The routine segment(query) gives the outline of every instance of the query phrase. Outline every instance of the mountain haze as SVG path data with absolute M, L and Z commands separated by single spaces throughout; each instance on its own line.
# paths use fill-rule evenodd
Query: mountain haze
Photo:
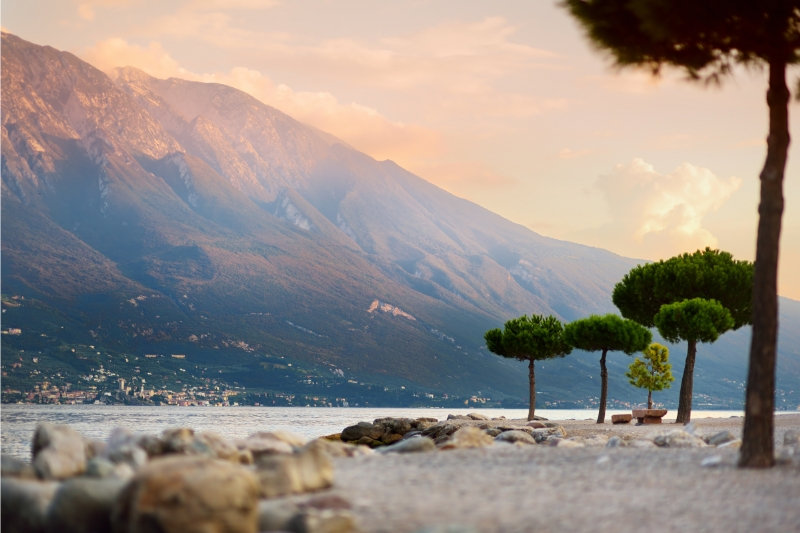
M 19 327 L 24 334 L 12 341 L 4 335 L 4 350 L 21 348 L 28 335 L 55 340 L 46 346 L 51 350 L 64 343 L 89 343 L 122 353 L 183 353 L 201 363 L 241 368 L 229 378 L 249 388 L 280 388 L 264 358 L 282 357 L 305 370 L 297 373 L 359 382 L 389 389 L 400 386 L 423 393 L 489 397 L 496 401 L 526 398 L 527 380 L 521 365 L 489 354 L 483 346 L 483 332 L 523 313 L 554 314 L 567 321 L 595 313 L 615 312 L 609 296 L 613 285 L 637 262 L 606 251 L 544 237 L 439 188 L 389 161 L 376 161 L 330 135 L 305 125 L 232 87 L 174 79 L 160 80 L 128 67 L 107 75 L 74 56 L 2 33 L 2 288 L 4 302 L 13 295 L 25 297 L 26 305 L 4 307 L 3 327 Z M 595 357 L 576 354 L 543 365 L 540 388 L 550 401 L 578 401 L 594 389 Z M 790 401 L 800 402 L 800 353 L 788 352 Z M 737 340 L 731 371 L 740 383 L 748 346 Z M 695 389 L 719 379 L 713 371 L 704 378 L 701 346 Z M 678 368 L 685 351 L 675 347 L 672 363 Z M 797 307 L 790 305 L 790 321 L 800 316 Z M 630 361 L 619 355 L 620 369 Z

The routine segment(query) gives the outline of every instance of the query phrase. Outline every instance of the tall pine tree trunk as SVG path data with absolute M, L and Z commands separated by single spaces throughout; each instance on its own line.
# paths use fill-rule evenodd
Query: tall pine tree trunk
M 647 407 L 648 409 L 652 409 L 653 408 L 652 395 L 652 390 L 650 389 L 648 389 L 648 394 Z
M 785 78 L 786 62 L 783 57 L 776 57 L 769 61 L 769 87 L 767 93 L 767 101 L 769 109 L 769 132 L 767 140 L 767 155 L 760 177 L 760 189 L 759 218 L 753 288 L 752 329 L 748 376 L 745 401 L 745 416 L 739 466 L 746 467 L 770 467 L 774 465 L 774 404 L 776 349 L 778 324 L 777 277 L 781 221 L 784 204 L 782 187 L 790 139 L 788 121 L 788 109 L 789 93 Z
M 692 402 L 693 380 L 693 372 L 695 361 L 697 340 L 688 340 L 688 347 L 686 360 L 680 388 L 678 412 L 676 419 L 676 423 L 686 424 L 690 422 Z
M 600 361 L 601 373 L 601 391 L 599 411 L 597 421 L 600 424 L 604 422 L 606 407 L 608 373 L 606 366 L 606 358 L 607 350 L 603 349 Z
M 528 421 L 533 420 L 535 416 L 535 407 L 536 399 L 535 382 L 534 359 L 529 359 L 529 409 L 527 417 Z

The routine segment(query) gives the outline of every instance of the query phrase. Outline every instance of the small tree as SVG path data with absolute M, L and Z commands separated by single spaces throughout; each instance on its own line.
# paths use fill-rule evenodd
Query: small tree
M 535 372 L 534 361 L 566 356 L 571 351 L 571 347 L 563 341 L 563 327 L 560 321 L 554 316 L 530 315 L 524 315 L 506 322 L 502 331 L 496 328 L 486 332 L 484 336 L 488 350 L 501 356 L 529 362 L 529 403 L 528 420 L 533 420 L 535 415 Z
M 716 300 L 707 300 L 700 297 L 671 304 L 663 305 L 654 320 L 660 334 L 670 342 L 688 341 L 688 347 L 679 396 L 679 406 L 676 422 L 685 424 L 690 422 L 692 402 L 693 376 L 697 342 L 713 342 L 724 332 L 734 327 L 734 321 L 729 311 Z
M 629 355 L 642 350 L 651 342 L 652 338 L 650 331 L 632 320 L 624 319 L 612 313 L 602 316 L 593 315 L 587 318 L 577 320 L 566 325 L 564 331 L 564 338 L 572 347 L 588 351 L 601 351 L 600 365 L 601 371 L 601 390 L 600 403 L 597 423 L 604 423 L 608 383 L 608 374 L 606 366 L 606 356 L 608 351 L 622 351 Z
M 671 365 L 668 361 L 669 351 L 667 347 L 657 343 L 651 343 L 643 352 L 643 359 L 637 358 L 632 362 L 626 375 L 632 385 L 648 390 L 647 409 L 653 409 L 652 392 L 669 388 L 674 380 L 671 370 Z

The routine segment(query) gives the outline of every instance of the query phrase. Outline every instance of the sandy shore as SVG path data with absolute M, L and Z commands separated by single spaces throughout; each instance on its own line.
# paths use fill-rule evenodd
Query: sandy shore
M 336 460 L 335 487 L 323 494 L 340 496 L 349 502 L 364 532 L 615 532 L 800 532 L 800 460 L 796 459 L 766 470 L 745 470 L 737 468 L 738 450 L 713 448 L 651 449 L 593 447 L 568 449 L 540 445 L 532 446 L 494 445 L 488 448 L 445 451 L 417 454 L 380 454 Z M 656 426 L 597 424 L 591 421 L 563 421 L 568 436 L 590 436 L 598 432 L 625 437 L 645 437 L 683 427 L 668 423 Z M 725 430 L 741 435 L 742 418 L 699 419 L 694 422 L 698 436 Z M 790 429 L 800 430 L 800 414 L 776 416 L 775 442 L 782 445 L 784 433 Z

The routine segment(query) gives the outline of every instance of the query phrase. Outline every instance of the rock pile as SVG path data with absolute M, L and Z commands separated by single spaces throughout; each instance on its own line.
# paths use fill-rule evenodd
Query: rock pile
M 9 456 L 2 457 L 1 529 L 11 532 L 112 532 L 116 533 L 175 532 L 200 532 L 253 533 L 257 531 L 358 531 L 353 516 L 340 501 L 328 509 L 323 498 L 318 505 L 303 507 L 280 502 L 287 496 L 329 488 L 333 482 L 333 456 L 355 455 L 360 449 L 341 442 L 311 441 L 291 434 L 262 432 L 234 442 L 212 432 L 196 433 L 190 428 L 168 429 L 159 436 L 132 433 L 124 429 L 115 429 L 105 442 L 86 439 L 69 426 L 41 423 L 37 427 L 32 444 L 32 462 L 28 463 Z
M 355 532 L 360 531 L 348 501 L 323 490 L 334 485 L 334 459 L 374 453 L 449 453 L 444 450 L 514 446 L 548 446 L 562 448 L 736 448 L 742 443 L 729 430 L 700 436 L 692 424 L 656 433 L 627 432 L 610 436 L 602 429 L 569 435 L 563 426 L 547 421 L 512 421 L 473 414 L 436 419 L 383 418 L 346 427 L 340 435 L 308 441 L 295 435 L 278 432 L 257 432 L 244 439 L 230 440 L 212 432 L 196 433 L 190 428 L 168 429 L 158 436 L 135 433 L 115 428 L 105 442 L 86 439 L 68 426 L 40 423 L 32 441 L 32 461 L 28 463 L 10 456 L 2 456 L 1 526 L 4 531 L 33 533 L 74 532 L 150 533 L 197 532 L 251 533 L 256 531 L 323 532 Z M 800 431 L 786 431 L 778 459 L 784 463 L 800 460 Z M 706 458 L 701 466 L 722 465 L 722 455 Z

